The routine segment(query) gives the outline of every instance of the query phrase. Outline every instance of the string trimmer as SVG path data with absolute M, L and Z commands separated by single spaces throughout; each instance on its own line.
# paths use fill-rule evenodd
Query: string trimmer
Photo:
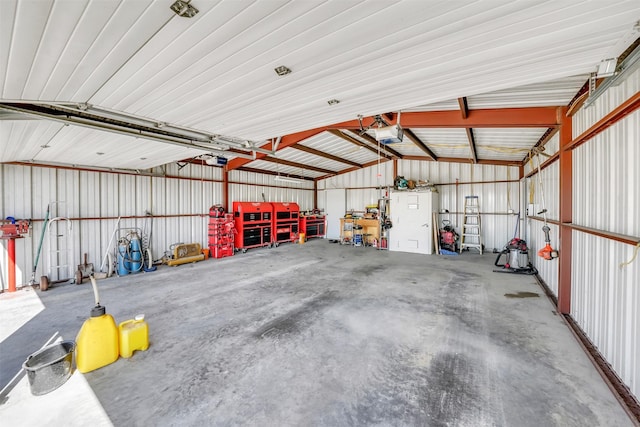
M 541 174 L 540 159 L 540 154 L 538 151 L 537 156 L 537 161 L 538 177 L 541 194 L 542 205 L 543 209 L 537 214 L 543 214 L 544 221 L 544 225 L 542 229 L 545 235 L 545 247 L 538 251 L 538 256 L 539 256 L 546 260 L 551 260 L 558 257 L 558 253 L 557 250 L 552 249 L 550 242 L 550 227 L 548 226 L 546 213 L 547 213 Z

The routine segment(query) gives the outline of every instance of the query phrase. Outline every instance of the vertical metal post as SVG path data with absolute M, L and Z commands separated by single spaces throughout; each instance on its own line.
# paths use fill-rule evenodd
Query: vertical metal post
M 318 181 L 316 180 L 314 180 L 314 196 L 313 209 L 318 209 Z
M 9 238 L 8 241 L 8 292 L 16 292 L 16 277 L 15 254 L 15 238 Z
M 223 167 L 223 176 L 222 201 L 222 205 L 225 211 L 229 213 L 229 209 L 230 205 L 228 198 L 229 198 L 229 187 L 228 170 L 228 166 Z
M 570 226 L 572 222 L 572 152 L 569 148 L 572 138 L 572 118 L 566 115 L 566 107 L 559 109 L 560 132 L 559 181 L 560 217 L 559 244 L 558 311 L 562 314 L 570 314 L 571 308 L 571 290 L 572 278 L 571 274 L 572 256 L 572 230 Z

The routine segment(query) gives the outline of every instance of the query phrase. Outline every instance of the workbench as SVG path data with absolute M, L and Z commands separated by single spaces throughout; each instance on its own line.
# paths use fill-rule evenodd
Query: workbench
M 354 226 L 358 226 L 363 227 L 358 230 L 363 236 L 363 241 L 366 246 L 372 246 L 374 241 L 379 242 L 380 234 L 380 224 L 378 219 L 354 218 L 340 218 L 340 243 L 352 243 L 354 234 Z

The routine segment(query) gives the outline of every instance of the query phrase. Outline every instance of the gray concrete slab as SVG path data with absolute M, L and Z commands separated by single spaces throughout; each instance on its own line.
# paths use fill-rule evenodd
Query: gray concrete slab
M 303 245 L 285 244 L 273 249 L 255 249 L 233 257 L 162 269 L 156 272 L 99 281 L 102 302 L 119 323 L 143 312 L 150 326 L 150 349 L 84 375 L 76 371 L 68 383 L 46 396 L 61 396 L 54 405 L 24 392 L 25 380 L 9 390 L 0 409 L 0 417 L 19 422 L 21 412 L 34 408 L 64 417 L 64 406 L 77 405 L 82 398 L 63 398 L 62 390 L 81 374 L 99 403 L 94 416 L 101 421 L 105 413 L 114 425 L 281 425 L 574 426 L 624 426 L 632 424 L 532 277 L 492 273 L 494 255 L 426 256 L 344 246 L 314 239 Z M 94 302 L 90 285 L 63 285 L 43 293 L 32 291 L 43 303 L 40 310 L 30 297 L 31 316 L 5 334 L 0 353 L 0 383 L 3 387 L 17 373 L 23 360 L 57 332 L 63 339 L 74 339 Z M 69 425 L 85 423 L 79 414 L 63 418 Z M 11 297 L 0 295 L 0 313 Z M 82 415 L 91 419 L 92 409 L 84 409 Z M 4 316 L 0 322 L 12 323 Z

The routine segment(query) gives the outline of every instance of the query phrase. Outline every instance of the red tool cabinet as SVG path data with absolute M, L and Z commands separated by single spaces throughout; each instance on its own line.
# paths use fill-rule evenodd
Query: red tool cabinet
M 271 246 L 272 240 L 272 229 L 273 207 L 270 203 L 264 202 L 233 202 L 233 216 L 237 233 L 235 236 L 235 247 L 243 252 L 250 248 L 265 246 Z
M 273 241 L 276 247 L 279 243 L 288 242 L 292 242 L 297 240 L 299 235 L 299 204 L 292 202 L 272 202 L 273 210 Z
M 305 233 L 305 238 L 322 237 L 326 234 L 326 221 L 324 215 L 315 215 L 304 215 L 300 216 L 300 224 L 299 229 L 301 233 Z
M 211 206 L 209 217 L 208 240 L 210 253 L 212 258 L 221 258 L 227 256 L 232 256 L 234 253 L 234 242 L 236 233 L 233 214 L 225 213 L 223 208 L 219 205 Z

